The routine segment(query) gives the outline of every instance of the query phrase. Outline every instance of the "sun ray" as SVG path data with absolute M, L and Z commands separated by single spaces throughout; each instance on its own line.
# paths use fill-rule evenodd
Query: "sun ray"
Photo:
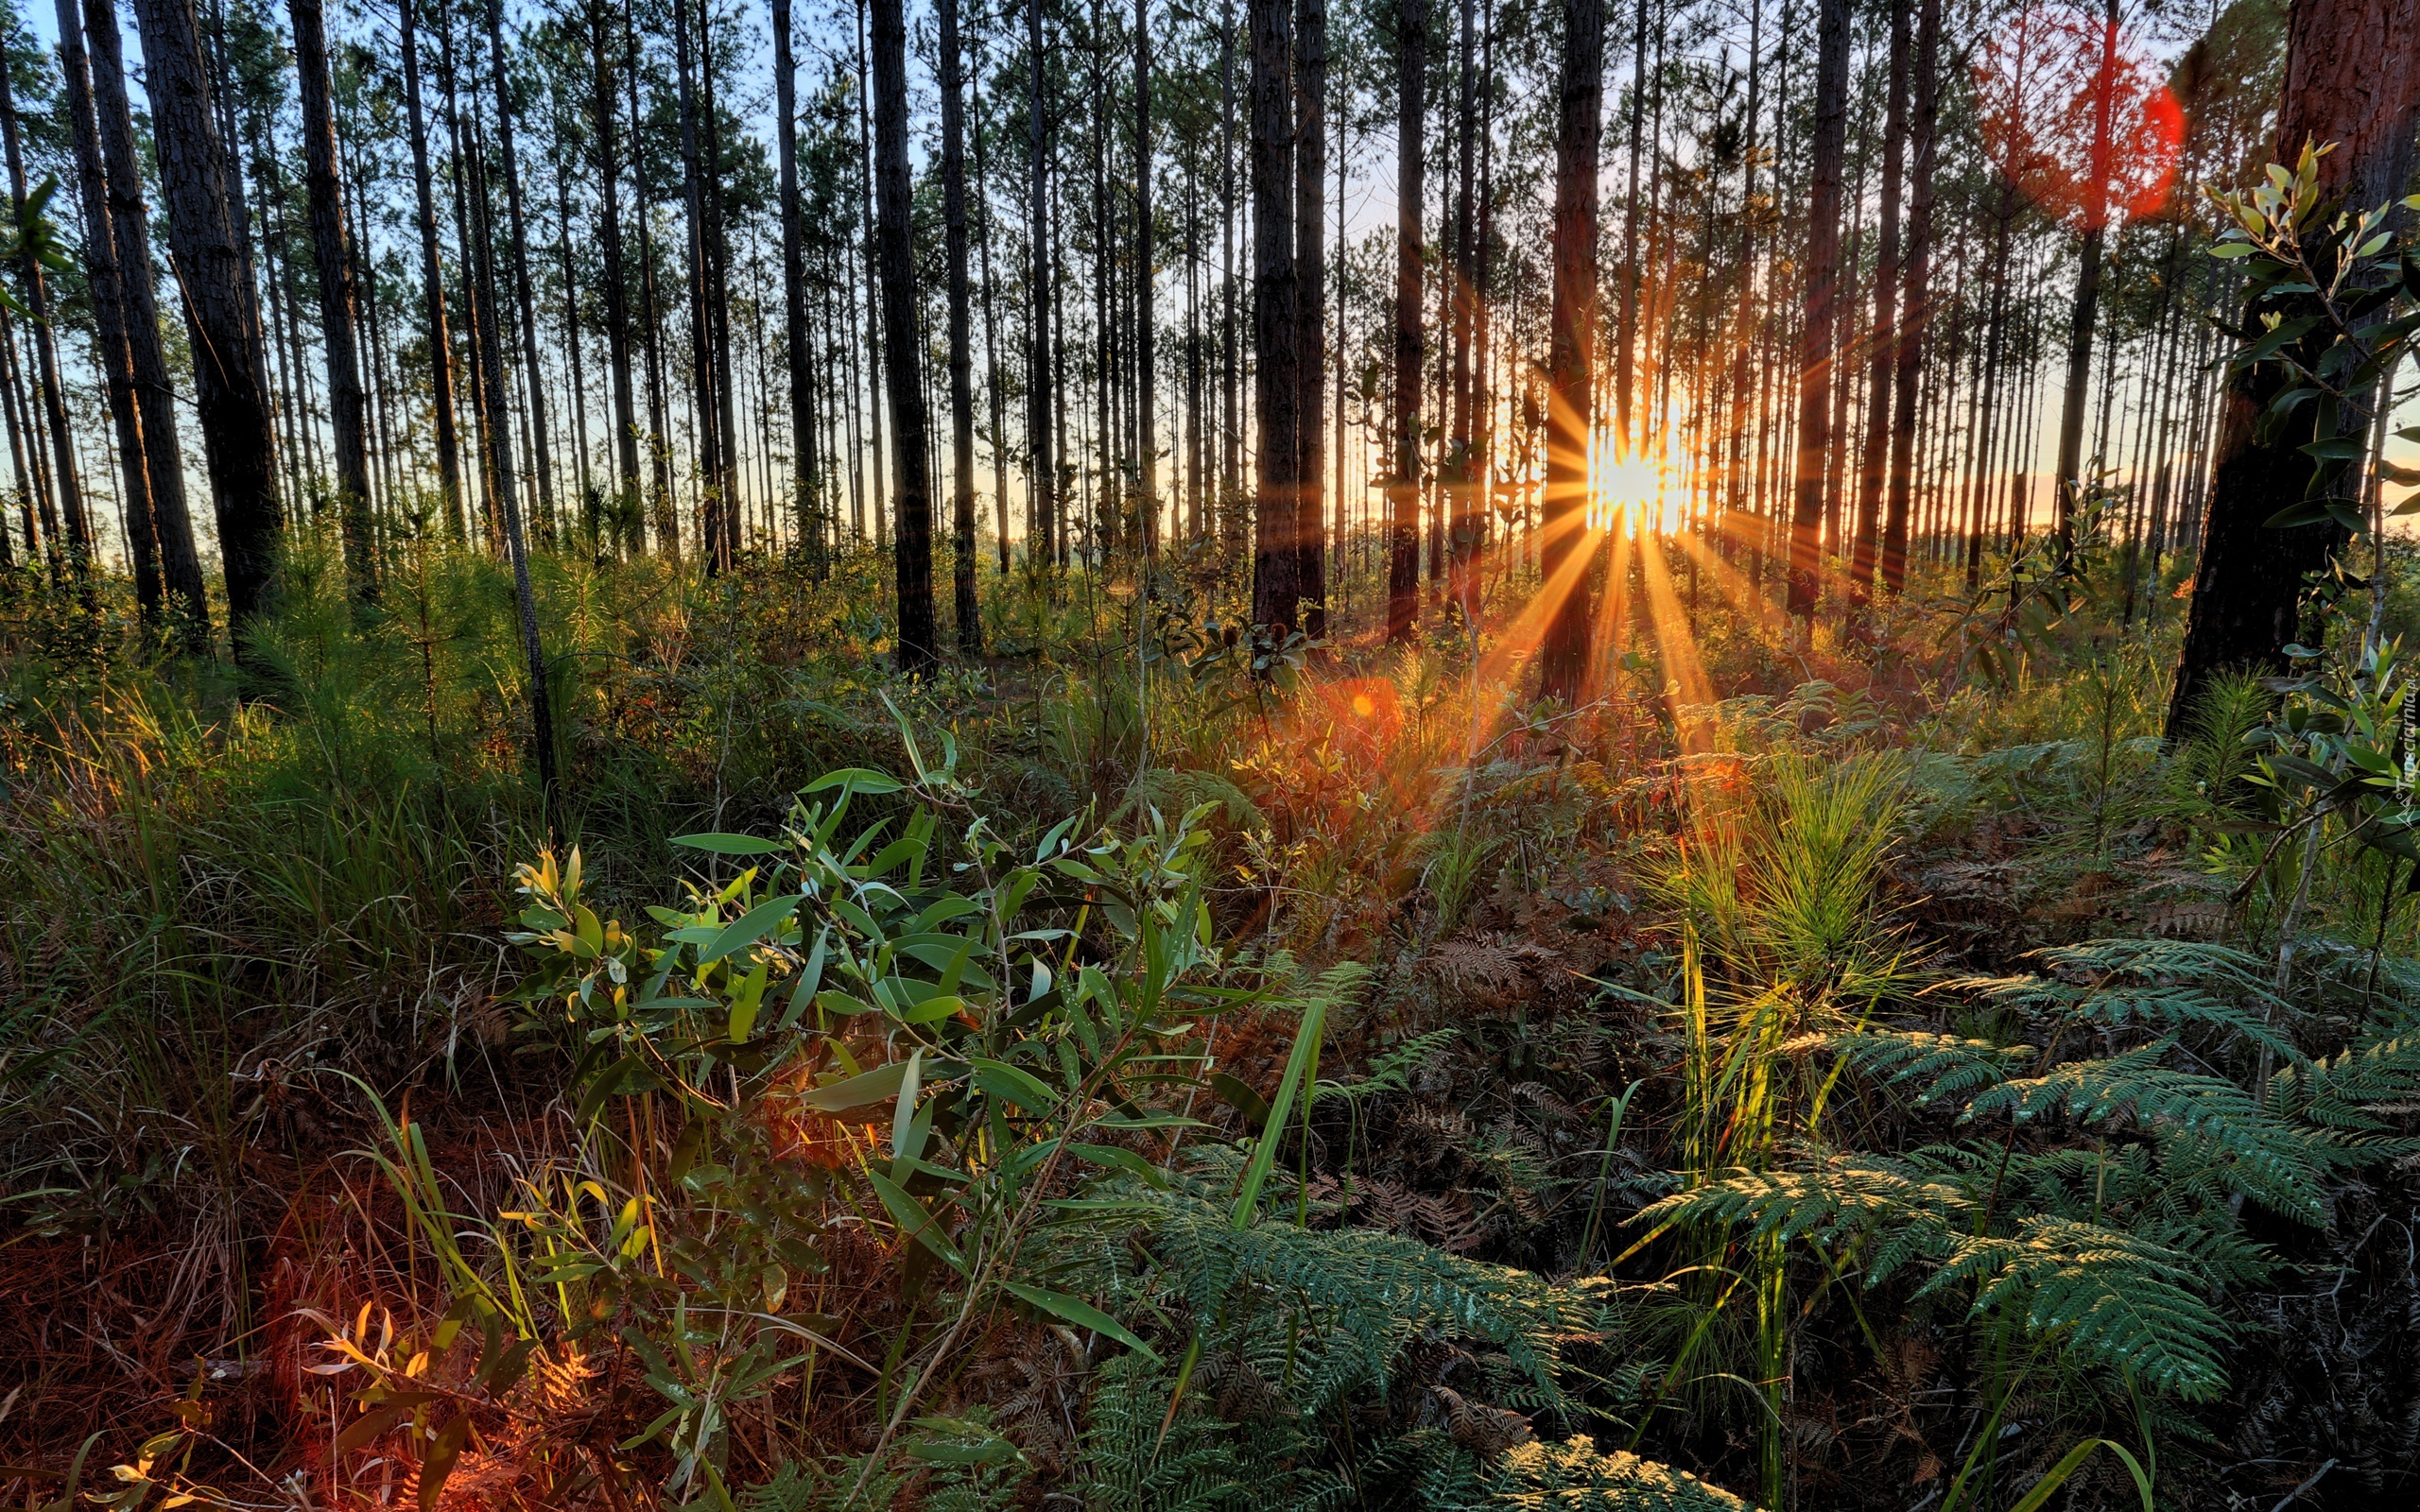
M 1674 589 L 1659 541 L 1642 541 L 1640 555 L 1651 625 L 1665 664 L 1668 701 L 1675 728 L 1685 747 L 1693 749 L 1702 747 L 1702 731 L 1683 715 L 1684 709 L 1712 703 L 1711 689 L 1699 656 L 1686 611 Z

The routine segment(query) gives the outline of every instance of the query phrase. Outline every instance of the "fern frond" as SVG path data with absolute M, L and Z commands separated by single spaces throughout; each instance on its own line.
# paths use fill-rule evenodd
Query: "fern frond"
M 1966 1284 L 1976 1285 L 1975 1314 L 2001 1307 L 2020 1312 L 2028 1331 L 2038 1335 L 2065 1331 L 2068 1347 L 2089 1360 L 2130 1371 L 2146 1383 L 2197 1400 L 2213 1400 L 2226 1385 L 2220 1353 L 2228 1334 L 2224 1321 L 2201 1294 L 2204 1281 L 2183 1254 L 2154 1241 L 2093 1223 L 2032 1216 L 2020 1223 L 2014 1236 L 1963 1236 L 1918 1297 Z
M 2029 957 L 2042 968 L 2037 974 L 1996 978 L 1971 978 L 1945 984 L 1945 989 L 1979 998 L 2035 1019 L 2071 1018 L 2108 1027 L 2135 1027 L 2171 1035 L 2201 1026 L 2293 1061 L 2302 1057 L 2290 1040 L 2274 1025 L 2291 1017 L 2292 1009 L 2271 988 L 2264 962 L 2239 950 L 2197 941 L 2150 938 L 2100 938 L 2074 945 L 2041 949 Z
M 1496 1467 L 1487 1507 L 1563 1512 L 1750 1512 L 1752 1504 L 1688 1473 L 1626 1452 L 1599 1452 L 1592 1439 L 1582 1435 L 1561 1443 L 1532 1442 L 1510 1449 Z
M 2232 1176 L 2238 1191 L 2277 1212 L 2315 1226 L 2326 1221 L 2323 1172 L 2339 1162 L 2324 1135 L 2265 1116 L 2247 1091 L 2220 1077 L 2173 1070 L 2160 1063 L 2175 1047 L 2171 1041 L 2162 1041 L 2103 1059 L 2066 1062 L 2039 1077 L 2007 1082 L 1985 1090 L 1970 1102 L 1963 1120 L 2004 1111 L 2020 1124 L 2057 1111 L 2085 1123 L 2103 1123 L 2126 1113 L 2156 1137 L 2179 1129 L 2207 1140 L 2232 1157 Z
M 1921 1108 L 1945 1098 L 1963 1097 L 1979 1089 L 2007 1080 L 2036 1050 L 2024 1044 L 2002 1046 L 1984 1040 L 1927 1032 L 1872 1029 L 1830 1037 L 1826 1044 L 1862 1074 L 1894 1083 L 1922 1083 L 1914 1103 Z
M 2382 1105 L 2409 1105 L 2420 1096 L 2420 1036 L 2407 1036 L 2361 1045 L 2327 1058 L 2281 1071 L 2272 1083 L 2271 1100 L 2273 1110 L 2334 1129 L 2366 1132 L 2389 1127 Z

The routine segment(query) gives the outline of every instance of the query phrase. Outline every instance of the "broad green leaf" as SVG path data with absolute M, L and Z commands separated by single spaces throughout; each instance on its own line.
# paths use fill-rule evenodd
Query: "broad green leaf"
M 1046 1113 L 1057 1106 L 1060 1100 L 1058 1093 L 1028 1073 L 997 1060 L 981 1057 L 970 1057 L 976 1082 L 987 1094 L 1008 1101 L 1033 1113 Z
M 967 1261 L 951 1241 L 940 1221 L 902 1187 L 881 1173 L 869 1169 L 864 1173 L 903 1233 L 914 1238 L 961 1275 L 969 1274 Z
M 720 930 L 713 941 L 701 949 L 698 961 L 700 967 L 711 964 L 751 945 L 763 936 L 783 925 L 802 900 L 795 894 L 782 896 L 761 903 Z
M 803 1107 L 818 1111 L 838 1112 L 867 1106 L 894 1097 L 899 1093 L 909 1066 L 909 1060 L 889 1062 L 880 1067 L 804 1093 L 799 1100 Z
M 786 843 L 743 834 L 716 833 L 702 833 L 673 837 L 670 844 L 719 854 L 738 856 L 756 856 L 781 853 L 788 848 Z
M 846 793 L 860 793 L 878 796 L 900 792 L 904 784 L 883 773 L 866 768 L 844 768 L 824 775 L 806 785 L 802 791 L 810 794 L 839 788 Z
M 1111 1315 L 1076 1297 L 1014 1281 L 1003 1280 L 1002 1287 L 1034 1307 L 1069 1322 L 1115 1339 L 1157 1364 L 1162 1359 L 1149 1345 Z

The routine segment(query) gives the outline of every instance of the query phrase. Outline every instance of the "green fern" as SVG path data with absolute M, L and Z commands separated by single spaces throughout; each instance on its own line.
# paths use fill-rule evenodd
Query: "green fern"
M 1752 1504 L 1692 1475 L 1625 1452 L 1600 1452 L 1584 1435 L 1560 1443 L 1532 1442 L 1514 1447 L 1502 1457 L 1490 1488 L 1487 1507 L 1561 1512 L 1742 1512 Z
M 1665 1199 L 1642 1213 L 1642 1221 L 1701 1220 L 1743 1225 L 1762 1238 L 1808 1239 L 1831 1254 L 1858 1256 L 1869 1289 L 1919 1263 L 1929 1272 L 1911 1296 L 1923 1302 L 1960 1289 L 1972 1291 L 1971 1316 L 1997 1311 L 2017 1318 L 2033 1334 L 2064 1333 L 2066 1347 L 2091 1362 L 2131 1370 L 2144 1383 L 2199 1400 L 2215 1397 L 2226 1383 L 2220 1354 L 2227 1325 L 2204 1297 L 2193 1256 L 2168 1243 L 2105 1224 L 2039 1214 L 2016 1220 L 2006 1234 L 1980 1233 L 1991 1200 L 1989 1184 L 1909 1161 L 1867 1156 L 1836 1159 L 1813 1170 L 1737 1174 L 1722 1181 Z
M 1915 1103 L 1920 1108 L 2002 1083 L 2037 1053 L 2031 1045 L 1998 1045 L 1990 1041 L 1915 1030 L 1896 1031 L 1871 1029 L 1828 1038 L 1821 1041 L 1864 1074 L 1895 1083 L 1921 1083 Z
M 2271 1084 L 2271 1109 L 2279 1115 L 2299 1117 L 2330 1129 L 2364 1134 L 2389 1127 L 2388 1111 L 2405 1111 L 2420 1088 L 2420 1036 L 2402 1036 L 2352 1048 L 2327 1058 L 2282 1070 Z M 2414 1141 L 2372 1142 L 2364 1147 L 2377 1155 L 2405 1154 L 2415 1146 Z
M 2019 1124 L 2059 1111 L 2083 1123 L 2107 1123 L 2127 1115 L 2152 1138 L 2169 1138 L 2175 1129 L 2198 1137 L 2231 1159 L 2221 1166 L 2232 1188 L 2273 1211 L 2317 1227 L 2326 1219 L 2325 1172 L 2342 1162 L 2342 1153 L 2327 1135 L 2263 1115 L 2250 1092 L 2223 1078 L 2170 1069 L 2160 1062 L 2176 1049 L 2172 1041 L 2162 1041 L 2104 1059 L 2067 1062 L 2038 1077 L 2003 1083 L 1984 1090 L 1969 1103 L 1961 1122 L 2005 1111 Z

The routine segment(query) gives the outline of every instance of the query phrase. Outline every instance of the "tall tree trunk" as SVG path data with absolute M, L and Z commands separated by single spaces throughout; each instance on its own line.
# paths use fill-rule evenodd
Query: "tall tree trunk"
M 737 455 L 737 429 L 735 398 L 735 365 L 730 333 L 729 296 L 730 253 L 724 205 L 724 163 L 717 101 L 712 7 L 707 0 L 699 0 L 699 39 L 701 160 L 706 171 L 703 191 L 706 218 L 704 232 L 708 335 L 715 357 L 716 454 L 710 477 L 720 501 L 719 517 L 724 534 L 722 548 L 726 560 L 735 560 L 740 547 L 741 499 Z
M 398 0 L 401 51 L 405 76 L 405 95 L 414 170 L 431 382 L 435 442 L 448 530 L 457 541 L 466 538 L 466 524 L 453 382 L 453 362 L 442 274 L 439 255 L 436 213 L 421 84 L 412 0 Z
M 1294 55 L 1295 102 L 1295 223 L 1296 316 L 1294 358 L 1299 387 L 1296 408 L 1298 440 L 1293 479 L 1296 492 L 1296 584 L 1304 605 L 1303 629 L 1314 639 L 1326 634 L 1325 465 L 1324 403 L 1326 284 L 1324 242 L 1326 146 L 1327 0 L 1297 0 Z
M 1395 10 L 1397 94 L 1397 261 L 1393 310 L 1392 463 L 1388 496 L 1388 637 L 1391 642 L 1407 643 L 1412 635 L 1419 606 L 1419 524 L 1422 490 L 1421 396 L 1426 352 L 1422 310 L 1426 280 L 1424 229 L 1426 31 L 1426 0 L 1399 0 Z
M 511 86 L 506 70 L 502 33 L 502 0 L 488 0 L 487 29 L 496 101 L 497 139 L 504 170 L 515 300 L 518 309 L 527 402 L 527 433 L 535 480 L 542 538 L 552 536 L 558 515 L 553 493 L 553 464 L 532 285 L 522 187 L 513 126 Z
M 84 0 L 84 30 L 90 60 L 95 114 L 101 156 L 108 177 L 109 216 L 123 302 L 125 333 L 137 408 L 145 442 L 144 461 L 164 590 L 176 633 L 192 654 L 208 654 L 213 641 L 203 574 L 190 517 L 174 396 L 160 332 L 147 206 L 127 94 L 122 42 L 112 0 Z
M 1049 404 L 1053 391 L 1050 343 L 1051 294 L 1045 111 L 1045 0 L 1026 0 L 1029 71 L 1028 123 L 1029 129 L 1028 238 L 1030 254 L 1028 335 L 1029 369 L 1027 398 L 1029 468 L 1027 545 L 1028 562 L 1057 560 L 1055 526 L 1057 483 Z
M 789 375 L 790 419 L 793 436 L 795 505 L 800 534 L 811 570 L 820 577 L 824 571 L 825 549 L 817 480 L 813 390 L 804 280 L 804 241 L 797 175 L 795 74 L 790 0 L 772 0 L 785 312 L 785 347 Z
M 2315 405 L 2262 439 L 2255 428 L 2286 384 L 2275 365 L 2264 364 L 2231 383 L 2221 412 L 2187 627 L 2166 726 L 2170 741 L 2188 734 L 2212 679 L 2232 668 L 2285 672 L 2282 646 L 2297 638 L 2299 598 L 2307 577 L 2324 570 L 2347 538 L 2343 528 L 2330 522 L 2272 531 L 2265 522 L 2308 490 L 2310 461 L 2298 448 L 2314 440 Z M 2290 12 L 2287 63 L 2273 155 L 2290 164 L 2306 145 L 2336 144 L 2316 164 L 2321 192 L 2356 214 L 2383 205 L 2409 186 L 2420 97 L 2420 0 L 2311 0 Z M 2308 297 L 2290 295 L 2252 304 L 2243 323 L 2249 328 L 2271 314 L 2290 319 L 2309 312 Z
M 472 76 L 471 120 L 460 138 L 467 151 L 463 168 L 470 181 L 472 269 L 480 290 L 474 303 L 475 333 L 484 395 L 489 405 L 487 460 L 491 504 L 496 512 L 496 526 L 513 578 L 526 675 L 532 762 L 544 799 L 551 805 L 558 789 L 548 665 L 541 638 L 528 563 L 527 537 L 515 473 L 500 323 L 496 309 L 495 236 L 491 215 L 493 179 L 487 163 L 479 115 L 479 87 L 475 70 Z
M 627 104 L 632 127 L 633 209 L 638 231 L 640 308 L 638 325 L 641 334 L 647 387 L 648 424 L 645 440 L 648 456 L 650 499 L 660 551 L 678 563 L 682 551 L 679 513 L 673 494 L 668 433 L 668 398 L 659 327 L 660 304 L 651 220 L 653 195 L 643 141 L 639 81 L 641 55 L 631 9 L 624 7 L 622 15 Z
M 301 96 L 306 187 L 320 289 L 322 339 L 328 372 L 330 423 L 333 432 L 339 514 L 347 567 L 356 599 L 375 603 L 378 590 L 371 516 L 364 394 L 354 331 L 353 266 L 348 224 L 337 170 L 336 131 L 321 0 L 288 0 Z
M 996 291 L 992 257 L 992 207 L 988 196 L 989 180 L 981 118 L 981 80 L 984 76 L 981 36 L 978 30 L 975 44 L 977 118 L 974 137 L 976 200 L 979 208 L 976 232 L 980 269 L 986 363 L 986 391 L 994 493 L 996 561 L 1004 582 L 1009 573 L 1011 523 L 1008 497 L 1007 438 L 1005 428 L 1005 377 L 1000 359 Z
M 2107 0 L 2093 79 L 2094 116 L 2083 208 L 2085 225 L 2080 249 L 2079 271 L 2071 310 L 2067 364 L 2056 464 L 2056 569 L 2063 576 L 2072 569 L 2075 543 L 2075 515 L 2082 499 L 2081 451 L 2091 372 L 2091 355 L 2100 289 L 2105 233 L 2112 215 L 2108 199 L 2112 170 L 2112 117 L 2118 20 L 2117 0 Z
M 1582 555 L 1589 478 L 1589 441 L 1593 430 L 1598 288 L 1598 177 L 1601 131 L 1604 23 L 1602 0 L 1564 0 L 1564 56 L 1557 125 L 1546 488 L 1543 500 L 1542 592 L 1550 596 L 1541 653 L 1541 695 L 1576 704 L 1586 681 L 1591 620 L 1587 560 Z
M 1861 593 L 1875 582 L 1881 529 L 1881 501 L 1889 470 L 1891 397 L 1897 358 L 1896 306 L 1900 292 L 1900 199 L 1908 126 L 1911 0 L 1891 0 L 1889 54 L 1879 244 L 1874 288 L 1874 317 L 1868 342 L 1868 402 L 1858 492 L 1856 536 L 1851 576 L 1853 589 Z
M 1290 9 L 1288 0 L 1251 0 L 1249 7 L 1254 302 L 1253 327 L 1257 432 L 1253 619 L 1278 636 L 1301 627 L 1298 483 L 1301 389 L 1297 341 L 1299 279 L 1295 257 Z
M 30 244 L 22 249 L 18 269 L 33 332 L 40 398 L 53 445 L 56 490 L 63 512 L 70 561 L 79 574 L 90 569 L 96 541 L 82 498 L 73 438 L 67 423 L 64 397 L 51 319 L 47 280 Z M 7 68 L 0 68 L 0 139 L 4 139 L 15 219 L 22 224 L 28 193 L 12 88 Z
M 617 113 L 605 30 L 605 0 L 588 0 L 586 9 L 593 78 L 591 135 L 600 203 L 599 229 L 605 322 L 614 408 L 615 449 L 621 502 L 615 512 L 626 524 L 633 550 L 643 547 L 645 531 L 639 521 L 642 491 L 631 346 L 628 284 L 621 223 L 618 153 L 615 137 Z
M 875 185 L 885 354 L 895 462 L 898 665 L 905 671 L 924 670 L 935 662 L 935 619 L 931 577 L 931 527 L 925 404 L 918 348 L 908 145 L 908 130 L 903 0 L 874 0 L 872 7 L 873 69 L 876 141 Z M 963 285 L 962 223 L 959 231 L 956 282 Z M 954 325 L 963 323 L 962 285 Z
M 1624 211 L 1622 287 L 1618 344 L 1616 359 L 1616 423 L 1619 455 L 1627 457 L 1637 441 L 1633 416 L 1636 346 L 1639 335 L 1639 303 L 1641 285 L 1639 252 L 1639 186 L 1646 97 L 1648 93 L 1648 43 L 1651 0 L 1637 0 Z
M 196 397 L 216 507 L 230 614 L 239 658 L 249 658 L 243 634 L 268 608 L 282 521 L 276 487 L 276 445 L 263 361 L 263 337 L 248 253 L 235 217 L 227 149 L 214 113 L 199 28 L 188 0 L 138 0 L 136 11 L 146 62 L 146 84 L 171 230 L 171 244 L 195 352 Z
M 1476 634 L 1478 608 L 1477 586 L 1482 503 L 1475 497 L 1473 455 L 1475 401 L 1471 352 L 1478 301 L 1475 232 L 1478 58 L 1476 0 L 1459 0 L 1460 59 L 1449 294 L 1451 354 L 1450 390 L 1443 399 L 1451 406 L 1449 449 L 1444 470 L 1449 513 L 1445 544 L 1451 594 L 1462 610 L 1464 633 Z
M 125 302 L 106 178 L 94 114 L 88 67 L 75 0 L 59 0 L 60 59 L 82 213 L 86 269 L 95 319 L 95 354 L 101 375 L 117 441 L 121 474 L 123 532 L 135 580 L 139 614 L 147 630 L 158 631 L 164 624 L 164 592 L 146 457 L 147 444 L 137 405 L 136 386 L 127 342 Z M 6 550 L 6 527 L 0 527 L 0 553 Z
M 702 159 L 689 23 L 689 0 L 673 0 L 688 292 L 693 417 L 696 429 L 696 468 L 704 490 L 700 528 L 704 570 L 711 576 L 731 567 L 720 513 L 725 504 L 718 486 L 721 447 L 717 423 L 717 352 L 710 312 L 705 177 L 710 170 Z
M 974 470 L 974 415 L 962 71 L 958 0 L 940 0 L 940 31 L 945 237 L 948 287 L 948 376 L 951 417 L 954 558 L 954 607 L 959 648 L 968 657 L 981 654 L 981 615 L 977 594 L 977 507 Z
M 1160 506 L 1157 476 L 1155 267 L 1152 183 L 1153 169 L 1151 65 L 1149 0 L 1135 0 L 1136 220 L 1135 231 L 1136 288 L 1135 376 L 1139 505 L 1147 593 L 1156 566 L 1159 543 Z
M 1790 614 L 1810 621 L 1820 596 L 1819 536 L 1824 501 L 1825 463 L 1831 441 L 1830 388 L 1834 364 L 1833 333 L 1835 295 L 1840 272 L 1839 237 L 1845 129 L 1849 16 L 1848 0 L 1820 0 L 1817 72 L 1804 306 L 1787 607 Z
M 1241 422 L 1239 335 L 1236 309 L 1240 295 L 1236 267 L 1236 223 L 1239 207 L 1236 182 L 1236 139 L 1235 70 L 1236 43 L 1234 0 L 1222 0 L 1220 27 L 1221 73 L 1220 192 L 1221 201 L 1221 291 L 1219 301 L 1220 386 L 1222 412 L 1225 418 L 1221 438 L 1220 496 L 1218 507 L 1220 531 L 1227 531 L 1241 488 Z
M 1918 393 L 1930 318 L 1929 280 L 1939 123 L 1939 77 L 1943 0 L 1922 0 L 1913 63 L 1913 157 L 1901 316 L 1893 332 L 1894 372 L 1887 507 L 1880 551 L 1880 573 L 1886 591 L 1895 597 L 1905 587 L 1918 412 Z

